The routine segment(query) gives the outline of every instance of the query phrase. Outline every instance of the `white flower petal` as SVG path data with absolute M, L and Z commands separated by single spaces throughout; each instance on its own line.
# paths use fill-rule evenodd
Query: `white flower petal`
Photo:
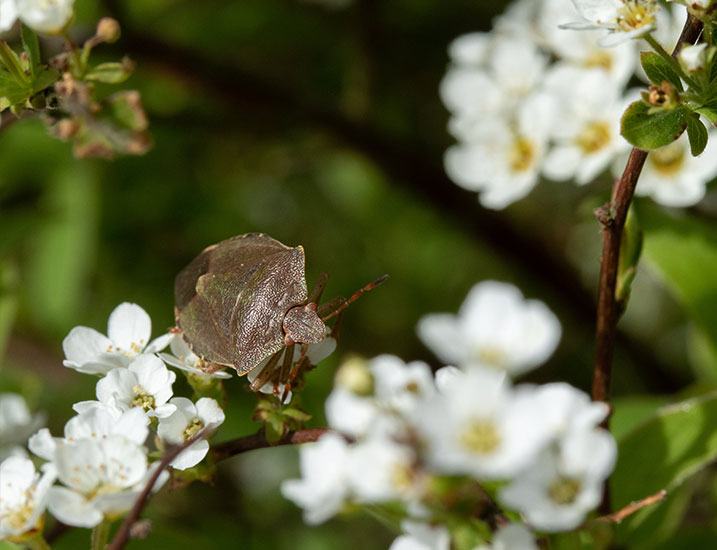
M 92 505 L 83 495 L 64 487 L 55 486 L 49 489 L 48 496 L 48 507 L 53 516 L 62 522 L 68 525 L 79 527 L 91 528 L 99 524 L 103 519 L 103 514 Z
M 143 308 L 136 304 L 125 302 L 116 307 L 109 317 L 108 326 L 108 335 L 114 344 L 124 351 L 133 355 L 139 354 L 148 344 L 151 333 L 151 320 L 149 316 Z

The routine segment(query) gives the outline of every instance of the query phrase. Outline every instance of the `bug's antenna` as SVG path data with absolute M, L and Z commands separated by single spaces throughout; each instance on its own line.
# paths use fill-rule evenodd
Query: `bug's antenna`
M 324 322 L 333 317 L 343 312 L 349 305 L 360 297 L 363 293 L 371 290 L 385 281 L 389 276 L 387 273 L 356 291 L 348 300 L 344 300 L 338 308 L 329 314 L 321 318 Z

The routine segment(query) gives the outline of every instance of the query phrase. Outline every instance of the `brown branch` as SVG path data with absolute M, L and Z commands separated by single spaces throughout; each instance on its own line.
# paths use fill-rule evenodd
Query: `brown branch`
M 666 497 L 668 491 L 662 490 L 638 501 L 634 501 L 620 510 L 616 512 L 599 517 L 592 521 L 605 521 L 618 524 L 622 522 L 627 517 L 646 507 L 661 501 Z
M 180 445 L 170 448 L 164 455 L 144 488 L 137 498 L 131 510 L 124 520 L 107 550 L 121 550 L 128 542 L 133 526 L 137 521 L 143 509 L 146 505 L 152 490 L 160 475 L 181 452 L 208 434 L 208 430 L 205 429 L 200 431 L 191 438 Z
M 326 433 L 333 432 L 328 428 L 313 428 L 289 432 L 276 443 L 270 443 L 266 440 L 265 433 L 263 429 L 254 434 L 218 444 L 213 446 L 211 451 L 214 461 L 218 462 L 239 454 L 252 450 L 282 445 L 292 445 L 316 441 L 320 437 Z
M 622 175 L 614 184 L 611 203 L 599 210 L 598 217 L 602 225 L 602 252 L 598 296 L 596 336 L 596 350 L 592 394 L 593 401 L 608 401 L 609 397 L 613 352 L 618 314 L 618 305 L 615 294 L 621 239 L 627 214 L 640 173 L 647 157 L 647 152 L 633 147 Z M 702 22 L 689 15 L 681 35 L 672 55 L 676 56 L 683 45 L 696 42 L 702 30 Z
M 595 344 L 596 348 L 592 390 L 592 399 L 596 401 L 609 402 L 613 352 L 620 305 L 615 296 L 621 240 L 628 211 L 638 179 L 647 157 L 647 152 L 633 147 L 628 159 L 626 166 L 620 179 L 615 181 L 613 188 L 611 202 L 595 212 L 602 226 L 602 250 L 598 297 Z M 675 58 L 684 44 L 696 42 L 702 31 L 702 22 L 689 15 L 679 39 L 672 54 Z M 610 497 L 609 484 L 607 480 L 604 485 L 603 496 L 599 509 L 603 513 L 608 513 L 610 509 Z M 603 427 L 608 428 L 609 416 L 602 423 Z

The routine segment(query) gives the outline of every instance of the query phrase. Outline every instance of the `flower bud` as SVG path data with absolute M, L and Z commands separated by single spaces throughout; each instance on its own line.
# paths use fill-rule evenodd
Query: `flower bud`
M 121 34 L 120 26 L 116 19 L 109 17 L 103 17 L 98 23 L 96 31 L 96 37 L 99 42 L 113 43 L 117 41 Z
M 706 53 L 707 43 L 701 43 L 696 45 L 687 45 L 682 48 L 678 54 L 679 62 L 686 71 L 690 73 L 695 72 L 703 68 L 706 63 Z
M 369 396 L 373 394 L 374 388 L 374 382 L 373 377 L 368 367 L 368 362 L 362 358 L 354 357 L 344 362 L 339 368 L 336 374 L 335 383 L 336 386 L 346 389 L 359 396 Z

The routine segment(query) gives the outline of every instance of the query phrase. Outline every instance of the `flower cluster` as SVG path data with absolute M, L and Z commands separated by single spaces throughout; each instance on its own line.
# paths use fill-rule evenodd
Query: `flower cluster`
M 367 363 L 355 359 L 343 365 L 337 374 L 335 387 L 325 404 L 328 423 L 335 430 L 300 450 L 301 479 L 284 481 L 282 493 L 303 508 L 306 523 L 316 524 L 325 521 L 351 503 L 372 505 L 393 510 L 400 504 L 405 534 L 397 539 L 393 548 L 449 548 L 451 517 L 469 504 L 489 515 L 496 499 L 503 507 L 520 513 L 529 528 L 546 532 L 573 530 L 600 501 L 602 485 L 614 466 L 617 446 L 611 435 L 597 425 L 608 416 L 607 404 L 591 402 L 587 395 L 564 382 L 543 385 L 513 384 L 510 377 L 534 368 L 552 355 L 560 335 L 560 323 L 543 303 L 525 300 L 516 288 L 490 281 L 474 287 L 457 317 L 431 314 L 419 323 L 419 334 L 440 358 L 459 366 L 445 366 L 434 373 L 422 362 L 405 363 L 394 356 L 380 356 Z M 493 536 L 492 548 L 535 548 L 532 536 L 525 526 L 507 526 Z M 484 535 L 476 534 L 476 546 L 489 543 Z M 503 540 L 528 540 L 518 545 Z
M 685 8 L 660 10 L 653 0 L 606 0 L 602 1 L 564 0 L 515 0 L 490 33 L 472 33 L 458 37 L 449 46 L 450 65 L 440 87 L 440 95 L 450 113 L 449 132 L 459 141 L 445 152 L 445 170 L 457 185 L 478 193 L 482 206 L 499 210 L 528 195 L 542 176 L 557 181 L 574 180 L 579 186 L 593 181 L 610 167 L 616 176 L 623 170 L 629 145 L 620 135 L 620 118 L 625 108 L 639 97 L 636 91 L 626 87 L 635 73 L 641 74 L 638 61 L 636 38 L 652 32 L 668 47 L 676 42 L 685 14 Z M 701 157 L 692 157 L 686 136 L 649 159 L 636 191 L 668 206 L 694 205 L 705 195 L 705 184 L 717 174 L 717 165 L 708 161 L 713 155 L 712 138 Z M 564 29 L 584 29 L 579 33 Z M 699 63 L 688 58 L 685 63 Z
M 168 369 L 163 360 L 207 384 L 214 378 L 229 375 L 220 372 L 211 376 L 199 371 L 196 359 L 177 335 L 165 334 L 151 341 L 151 321 L 147 313 L 137 304 L 122 303 L 110 314 L 107 336 L 87 327 L 75 327 L 64 340 L 65 366 L 83 373 L 101 375 L 96 385 L 96 400 L 76 403 L 73 407 L 77 414 L 65 424 L 63 437 L 53 437 L 48 429 L 42 428 L 29 439 L 29 449 L 45 461 L 41 478 L 28 458 L 16 456 L 9 458 L 0 465 L 0 482 L 14 488 L 3 492 L 0 501 L 0 532 L 16 538 L 37 528 L 46 505 L 52 514 L 65 524 L 82 527 L 94 527 L 104 520 L 117 518 L 127 512 L 152 475 L 154 466 L 149 459 L 150 449 L 185 443 L 203 429 L 209 434 L 224 421 L 224 413 L 214 398 L 202 397 L 195 402 L 183 397 L 172 397 L 176 374 Z M 182 451 L 171 464 L 174 469 L 183 470 L 196 466 L 208 454 L 209 444 L 204 437 Z M 0 406 L 12 413 L 4 420 L 5 432 L 17 431 L 22 424 L 26 440 L 30 414 L 11 398 L 3 395 Z M 155 491 L 166 481 L 168 474 L 164 471 L 154 487 Z M 174 355 L 157 354 L 169 344 Z M 156 432 L 156 437 L 150 437 L 150 429 Z

